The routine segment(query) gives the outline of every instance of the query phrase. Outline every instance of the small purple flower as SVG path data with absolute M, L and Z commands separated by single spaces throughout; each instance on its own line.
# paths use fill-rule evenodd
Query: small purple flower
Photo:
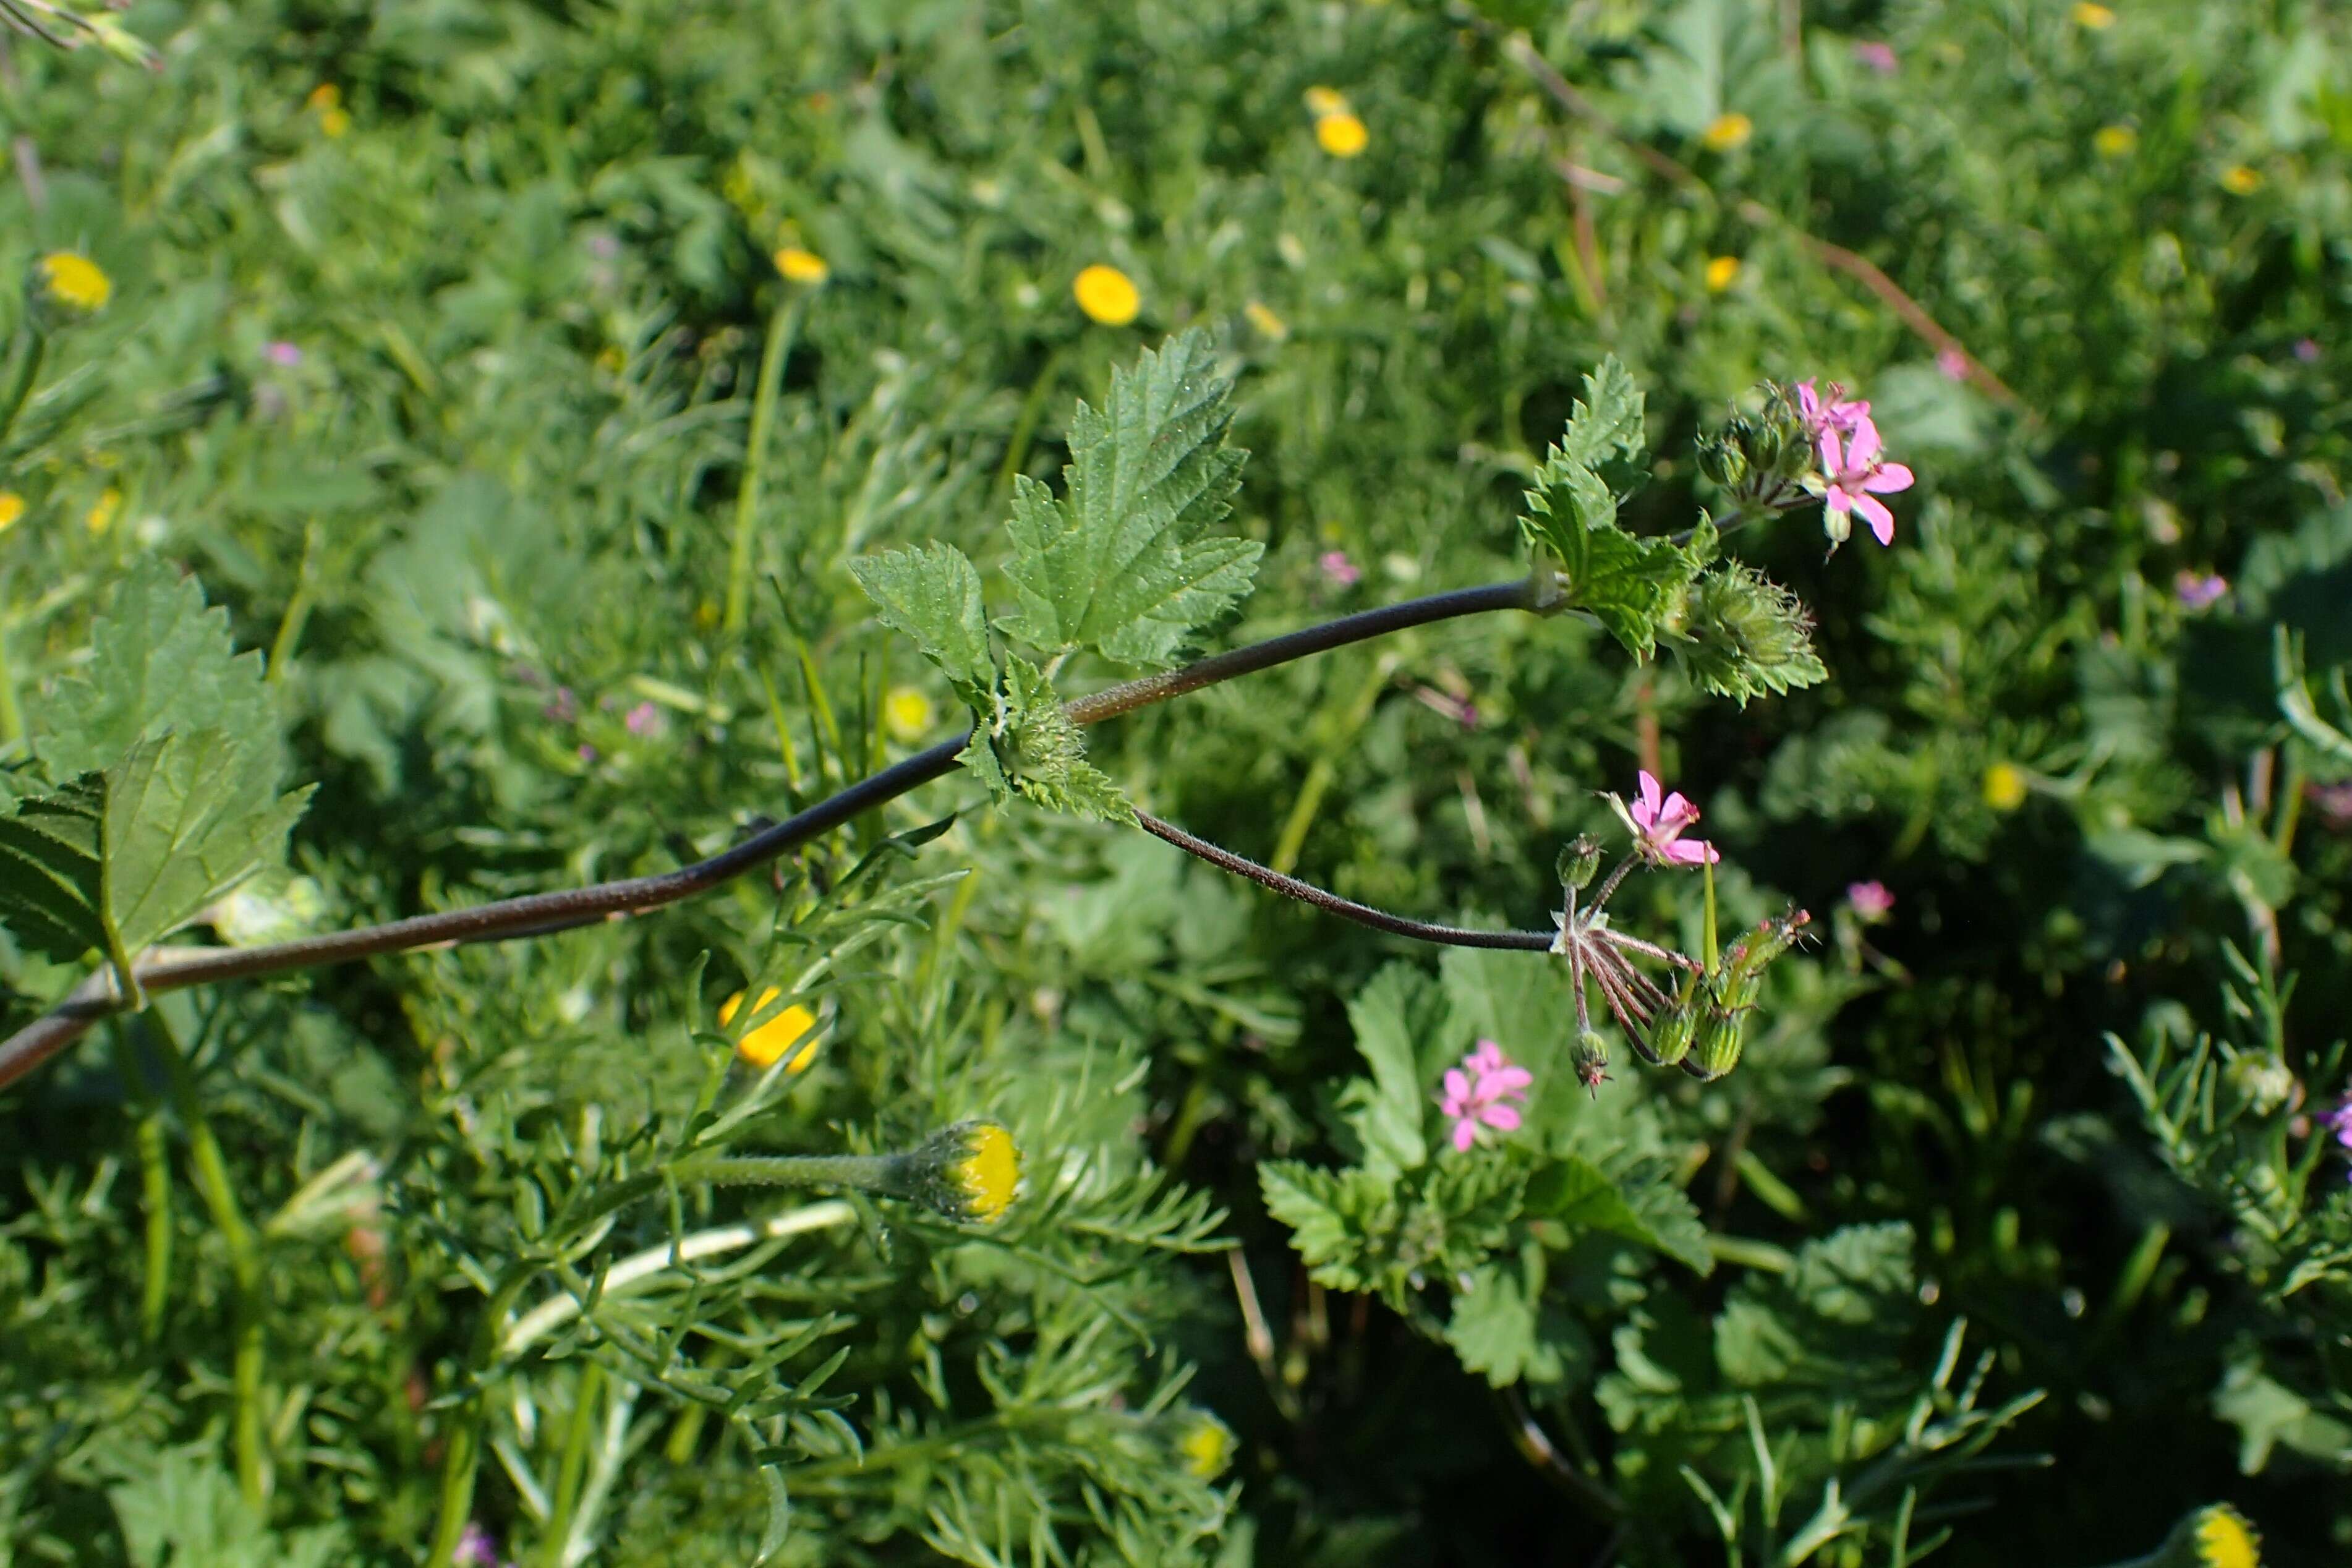
M 665 721 L 657 706 L 650 700 L 641 702 L 630 710 L 625 720 L 625 725 L 630 735 L 644 738 L 658 735 L 666 727 Z
M 2306 363 L 2316 363 L 2321 355 L 2320 346 L 2314 338 L 2305 337 L 2297 341 L 2292 348 L 2296 360 Z
M 1444 1075 L 1441 1110 L 1454 1121 L 1450 1139 L 1456 1152 L 1467 1152 L 1477 1141 L 1482 1127 L 1507 1133 L 1522 1124 L 1522 1113 L 1513 1101 L 1524 1101 L 1533 1082 L 1532 1073 L 1512 1062 L 1495 1041 L 1482 1038 L 1458 1067 L 1447 1069 Z
M 576 753 L 582 763 L 593 764 L 598 759 L 599 753 L 593 744 L 583 742 L 577 747 Z
M 451 1562 L 461 1568 L 501 1568 L 494 1540 L 478 1521 L 468 1521 L 454 1550 Z
M 2174 586 L 2177 601 L 2191 613 L 2207 610 L 2227 594 L 2229 586 L 2226 579 L 2216 574 L 2200 574 L 2185 569 L 2177 574 Z
M 2352 827 L 2352 780 L 2326 785 L 2313 784 L 2307 786 L 2307 797 L 2330 828 L 2340 831 Z
M 282 368 L 291 369 L 297 367 L 303 362 L 304 354 L 300 347 L 293 342 L 280 340 L 268 342 L 263 350 L 264 356 L 272 363 Z
M 1881 41 L 1856 42 L 1853 47 L 1853 56 L 1859 63 L 1873 70 L 1884 75 L 1893 75 L 1898 68 L 1897 56 L 1892 46 Z
M 1858 920 L 1866 924 L 1876 924 L 1889 918 L 1895 900 L 1894 895 L 1881 881 L 1874 880 L 1853 882 L 1847 888 L 1847 900 Z
M 1318 562 L 1318 570 L 1328 583 L 1338 588 L 1352 587 L 1360 579 L 1361 572 L 1344 551 L 1333 550 L 1321 554 Z
M 1657 778 L 1646 770 L 1638 771 L 1638 797 L 1630 808 L 1613 794 L 1607 797 L 1636 837 L 1635 850 L 1644 859 L 1655 865 L 1699 865 L 1718 862 L 1720 854 L 1710 845 L 1696 839 L 1683 839 L 1681 835 L 1700 819 L 1700 809 L 1679 792 L 1665 793 Z
M 574 693 L 568 686 L 559 686 L 542 710 L 542 716 L 551 722 L 568 724 L 577 719 L 579 710 Z
M 1957 347 L 1946 346 L 1937 352 L 1935 362 L 1939 372 L 1949 380 L 1964 384 L 1969 375 L 1969 363 L 1967 355 Z
M 1895 493 L 1911 488 L 1916 479 L 1906 466 L 1884 461 L 1880 435 L 1866 415 L 1854 426 L 1850 447 L 1842 447 L 1837 429 L 1825 422 L 1819 437 L 1819 455 L 1827 487 L 1823 509 L 1833 540 L 1843 540 L 1849 527 L 1846 513 L 1860 513 L 1882 545 L 1892 545 L 1895 520 L 1890 510 L 1874 497 L 1875 493 Z
M 2322 1124 L 2331 1130 L 2338 1144 L 2348 1151 L 2352 1151 L 2352 1092 L 2348 1092 L 2334 1110 L 2322 1119 Z

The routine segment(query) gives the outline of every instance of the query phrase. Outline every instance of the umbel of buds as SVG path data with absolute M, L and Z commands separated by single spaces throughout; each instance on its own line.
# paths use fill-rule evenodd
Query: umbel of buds
M 1754 413 L 1734 406 L 1721 429 L 1700 437 L 1696 458 L 1702 474 L 1731 494 L 1741 509 L 1768 513 L 1792 508 L 1808 499 L 1802 481 L 1811 467 L 1813 455 L 1807 425 L 1788 390 L 1769 382 L 1762 386 L 1762 405 Z

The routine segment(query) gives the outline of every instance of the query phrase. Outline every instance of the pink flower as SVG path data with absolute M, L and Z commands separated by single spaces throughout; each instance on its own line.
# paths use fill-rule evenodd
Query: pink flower
M 1832 541 L 1841 542 L 1850 530 L 1847 513 L 1860 512 L 1882 545 L 1891 545 L 1894 532 L 1894 515 L 1873 493 L 1895 493 L 1909 489 L 1916 478 L 1906 466 L 1884 461 L 1880 456 L 1882 442 L 1874 424 L 1865 416 L 1855 426 L 1849 447 L 1841 443 L 1837 429 L 1825 424 L 1819 436 L 1819 454 L 1828 487 L 1823 502 Z
M 631 735 L 642 738 L 658 734 L 665 727 L 663 718 L 656 705 L 649 700 L 639 703 L 630 710 L 625 720 L 625 727 Z
M 1810 436 L 1817 438 L 1825 429 L 1849 434 L 1869 421 L 1870 406 L 1868 401 L 1843 399 L 1843 386 L 1831 382 L 1826 402 L 1816 393 L 1812 379 L 1796 384 L 1801 416 Z
M 265 346 L 263 353 L 272 363 L 284 368 L 292 368 L 299 365 L 303 359 L 303 353 L 299 346 L 290 342 L 274 341 Z
M 465 1568 L 499 1568 L 499 1562 L 494 1541 L 478 1521 L 468 1521 L 454 1550 L 451 1562 Z
M 2229 585 L 2226 579 L 2216 574 L 2200 574 L 2185 568 L 2177 574 L 2174 586 L 2177 600 L 2185 608 L 2192 612 L 2200 612 L 2210 607 L 2226 595 Z
M 1893 894 L 1883 883 L 1874 879 L 1850 884 L 1847 889 L 1847 899 L 1857 918 L 1864 923 L 1875 924 L 1887 919 L 1895 901 Z
M 1897 69 L 1897 57 L 1892 47 L 1885 42 L 1856 42 L 1853 47 L 1853 56 L 1858 62 L 1881 74 L 1893 75 Z
M 2348 1094 L 2332 1111 L 2322 1119 L 2323 1124 L 2331 1130 L 2340 1146 L 2352 1151 L 2352 1094 Z
M 1494 1041 L 1482 1038 L 1458 1067 L 1447 1069 L 1443 1078 L 1442 1112 L 1454 1121 L 1450 1138 L 1456 1152 L 1466 1152 L 1477 1141 L 1481 1126 L 1507 1133 L 1522 1125 L 1521 1110 L 1509 1101 L 1524 1101 L 1533 1082 L 1532 1073 L 1512 1062 Z
M 1344 551 L 1334 550 L 1326 552 L 1318 558 L 1318 566 L 1325 580 L 1335 587 L 1344 588 L 1354 585 L 1360 578 L 1360 570 Z
M 1966 382 L 1969 374 L 1969 362 L 1967 355 L 1956 347 L 1948 346 L 1937 351 L 1935 362 L 1939 372 L 1948 379 L 1957 382 Z
M 2293 347 L 2294 355 L 2298 361 L 2308 363 L 2316 362 L 2321 356 L 2320 346 L 2314 338 L 2305 337 L 2297 341 Z
M 1630 809 L 1613 795 L 1608 797 L 1636 837 L 1635 851 L 1656 865 L 1696 865 L 1718 862 L 1720 857 L 1713 847 L 1702 841 L 1682 839 L 1683 832 L 1700 819 L 1699 808 L 1679 792 L 1664 794 L 1658 780 L 1645 769 L 1638 772 L 1639 796 Z

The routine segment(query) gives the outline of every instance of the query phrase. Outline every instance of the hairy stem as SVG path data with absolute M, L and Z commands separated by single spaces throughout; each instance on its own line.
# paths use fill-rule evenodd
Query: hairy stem
M 1402 917 L 1345 899 L 1224 849 L 1148 813 L 1137 811 L 1137 821 L 1146 831 L 1216 867 L 1331 914 L 1384 932 L 1443 945 L 1549 952 L 1555 941 L 1554 933 L 1514 931 L 1481 931 L 1432 924 Z
M 175 949 L 152 954 L 134 971 L 141 988 L 150 993 L 458 943 L 532 937 L 656 909 L 710 889 L 954 770 L 968 732 L 882 770 L 709 859 L 669 872 L 503 900 L 274 945 L 242 949 Z M 1414 626 L 1489 611 L 1536 608 L 1538 584 L 1526 577 L 1478 587 L 1456 590 L 1348 616 L 1112 688 L 1066 704 L 1066 712 L 1077 724 L 1091 724 L 1244 675 Z M 124 1009 L 127 998 L 112 977 L 101 972 L 48 1012 L 0 1043 L 0 1089 L 21 1079 L 79 1037 L 94 1021 Z

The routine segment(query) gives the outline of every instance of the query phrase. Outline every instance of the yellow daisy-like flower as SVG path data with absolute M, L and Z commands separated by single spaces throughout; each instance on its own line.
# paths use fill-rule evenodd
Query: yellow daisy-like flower
M 79 312 L 91 313 L 104 307 L 110 298 L 112 284 L 105 271 L 90 259 L 73 252 L 60 251 L 43 256 L 36 265 L 39 286 L 47 299 Z
M 0 491 L 0 531 L 4 531 L 21 519 L 26 510 L 26 505 L 22 497 L 13 492 Z
M 1083 313 L 1101 325 L 1122 326 L 1132 322 L 1139 313 L 1140 295 L 1135 284 L 1122 270 L 1105 264 L 1089 265 L 1076 275 L 1073 284 L 1073 293 Z
M 2104 5 L 2094 3 L 2094 0 L 2083 0 L 2073 8 L 2071 15 L 2074 24 L 2090 30 L 2103 30 L 2114 25 L 2116 18 L 2115 11 Z
M 2000 762 L 1988 766 L 1982 777 L 1980 793 L 1986 804 L 1996 811 L 2010 812 L 2022 805 L 2028 794 L 2028 782 L 2024 772 L 2013 763 Z
M 1337 158 L 1350 159 L 1362 153 L 1369 143 L 1369 132 L 1362 121 L 1352 113 L 1344 110 L 1318 118 L 1315 129 L 1318 142 L 1324 152 Z
M 1702 143 L 1710 150 L 1720 153 L 1735 150 L 1748 142 L 1752 137 L 1754 126 L 1751 118 L 1740 111 L 1725 112 L 1709 124 L 1702 133 Z
M 2236 195 L 2251 195 L 2261 189 L 2264 182 L 2262 173 L 2247 165 L 2238 163 L 2224 171 L 2220 177 L 2220 182 L 2225 190 Z
M 2098 154 L 2111 159 L 2123 157 L 2134 150 L 2137 141 L 2137 132 L 2131 126 L 2116 123 L 2101 127 L 2094 135 L 2093 143 Z
M 1253 328 L 1262 335 L 1276 342 L 1285 342 L 1289 334 L 1289 330 L 1284 320 L 1270 308 L 1259 301 L 1253 300 L 1244 305 L 1244 315 Z
M 786 247 L 774 252 L 773 262 L 780 274 L 790 282 L 812 286 L 822 285 L 830 278 L 830 267 L 823 258 L 808 250 L 795 247 Z
M 814 1030 L 818 1020 L 808 1008 L 794 1003 L 749 1031 L 737 1045 L 738 1056 L 762 1070 L 782 1058 Z M 795 1074 L 805 1070 L 814 1061 L 818 1043 L 811 1038 L 789 1061 L 787 1070 Z M 717 1016 L 721 1028 L 730 1024 L 742 1005 L 743 994 L 740 991 L 726 1000 Z M 752 1009 L 755 1014 L 772 1005 L 782 994 L 776 987 L 765 988 Z
M 102 491 L 87 514 L 85 521 L 88 531 L 94 535 L 102 534 L 110 527 L 119 513 L 122 500 L 121 489 L 110 485 Z
M 1189 1472 L 1202 1480 L 1213 1479 L 1228 1468 L 1236 1445 L 1233 1433 L 1207 1411 L 1192 1411 L 1176 1445 Z
M 1009 1131 L 992 1121 L 970 1123 L 964 1131 L 964 1156 L 951 1166 L 950 1173 L 967 1217 L 992 1224 L 1003 1216 L 1014 1199 L 1020 1177 L 1020 1153 Z
M 1705 275 L 1706 288 L 1712 292 L 1720 292 L 1729 288 L 1737 279 L 1743 265 L 1738 257 L 1719 256 L 1710 259 L 1706 265 Z
M 2204 1509 L 2194 1526 L 2193 1534 L 2198 1561 L 2203 1568 L 2260 1568 L 2259 1536 L 2248 1521 L 2225 1503 Z
M 930 698 L 919 689 L 908 686 L 894 687 L 886 694 L 883 704 L 883 725 L 893 738 L 904 743 L 912 743 L 929 733 L 936 720 L 936 708 Z
M 1328 86 L 1318 85 L 1307 87 L 1303 95 L 1304 103 L 1311 114 L 1318 119 L 1349 111 L 1350 106 L 1348 98 L 1341 92 Z

